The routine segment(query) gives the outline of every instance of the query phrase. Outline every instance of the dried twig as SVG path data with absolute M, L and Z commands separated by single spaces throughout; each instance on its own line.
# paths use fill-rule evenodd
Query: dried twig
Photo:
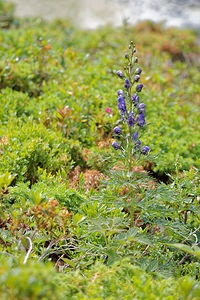
M 38 260 L 38 261 L 42 261 L 49 253 L 49 251 L 52 247 L 53 246 L 57 243 L 54 241 L 50 241 L 50 243 L 46 250 L 41 256 Z
M 29 248 L 23 262 L 23 264 L 26 264 L 29 256 L 32 250 L 33 246 L 33 244 L 30 238 L 25 236 L 23 237 L 29 241 Z
M 198 228 L 189 234 L 189 236 L 181 243 L 183 244 L 187 241 L 188 241 L 190 237 L 196 233 L 196 232 L 200 230 L 200 225 Z

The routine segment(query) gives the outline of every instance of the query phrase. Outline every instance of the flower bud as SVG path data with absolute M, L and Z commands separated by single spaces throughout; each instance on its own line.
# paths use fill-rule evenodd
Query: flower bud
M 121 128 L 117 126 L 114 128 L 114 132 L 118 135 L 121 135 L 122 133 Z
M 127 123 L 129 127 L 134 126 L 135 122 L 135 120 L 133 118 L 133 112 L 131 112 L 127 121 Z
M 134 57 L 136 58 L 134 59 L 135 63 L 138 63 L 138 57 Z
M 139 101 L 139 96 L 136 95 L 138 94 L 133 94 L 132 96 L 132 100 L 133 104 L 137 104 Z
M 137 122 L 139 127 L 142 127 L 146 124 L 145 119 L 145 115 L 142 113 L 138 115 Z
M 120 89 L 116 92 L 118 93 L 118 97 L 125 95 L 124 94 L 124 93 L 122 89 Z
M 144 103 L 140 103 L 138 106 L 138 109 L 139 113 L 144 113 L 145 111 L 145 104 Z
M 127 77 L 125 80 L 124 88 L 127 89 L 129 89 L 130 85 L 130 83 Z
M 135 71 L 136 74 L 141 74 L 142 70 L 141 68 L 137 68 Z
M 115 150 L 117 150 L 121 147 L 119 145 L 115 140 L 112 144 L 112 146 L 113 146 Z
M 140 75 L 135 75 L 134 80 L 136 82 L 138 82 L 140 78 Z
M 116 72 L 116 73 L 122 80 L 125 76 L 123 71 L 120 70 Z
M 129 54 L 127 54 L 129 53 L 125 54 L 125 59 L 129 59 Z
M 143 146 L 142 150 L 141 151 L 143 155 L 146 155 L 150 150 L 151 149 L 147 146 Z
M 143 84 L 141 83 L 139 83 L 136 87 L 136 91 L 138 92 L 142 92 L 141 91 L 143 87 Z

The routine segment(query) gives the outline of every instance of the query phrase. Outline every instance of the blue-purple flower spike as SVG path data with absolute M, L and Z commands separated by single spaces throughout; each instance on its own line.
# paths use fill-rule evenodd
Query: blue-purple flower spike
M 134 56 L 136 51 L 133 41 L 130 42 L 129 49 L 130 49 L 129 53 L 125 55 L 126 60 L 124 68 L 124 72 L 120 70 L 115 73 L 122 79 L 124 79 L 124 88 L 117 91 L 118 97 L 118 108 L 121 115 L 121 121 L 123 125 L 128 124 L 128 129 L 123 127 L 123 131 L 121 126 L 115 126 L 113 131 L 116 138 L 120 139 L 121 147 L 116 140 L 112 144 L 113 148 L 117 150 L 119 149 L 126 152 L 126 147 L 124 147 L 124 143 L 127 143 L 127 147 L 132 142 L 133 151 L 138 152 L 141 154 L 146 155 L 151 149 L 147 146 L 142 147 L 140 139 L 139 139 L 142 134 L 143 130 L 141 128 L 145 126 L 146 123 L 145 118 L 145 104 L 140 102 L 139 92 L 141 92 L 144 86 L 142 83 L 139 83 L 142 70 L 140 67 L 134 68 L 136 62 L 138 62 L 138 58 Z M 133 93 L 133 85 L 135 90 Z M 127 136 L 127 131 L 130 133 Z M 137 160 L 137 154 L 136 157 Z

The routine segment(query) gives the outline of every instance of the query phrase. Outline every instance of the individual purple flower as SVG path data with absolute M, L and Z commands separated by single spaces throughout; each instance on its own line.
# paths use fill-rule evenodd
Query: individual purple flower
M 121 128 L 117 126 L 114 128 L 114 132 L 118 135 L 121 135 L 122 133 Z
M 121 89 L 117 91 L 118 95 L 119 98 L 121 96 L 124 95 L 124 93 L 122 89 Z
M 114 141 L 112 144 L 112 145 L 116 151 L 117 150 L 120 148 L 120 147 L 118 143 L 119 142 Z
M 133 137 L 134 141 L 136 141 L 138 137 L 138 131 L 135 132 Z
M 146 123 L 145 121 L 145 117 L 143 113 L 141 113 L 138 115 L 137 122 L 139 127 L 143 127 Z
M 145 104 L 144 103 L 140 103 L 138 106 L 138 109 L 139 113 L 143 113 L 144 115 L 145 111 Z
M 146 155 L 150 150 L 151 149 L 147 146 L 143 146 L 141 151 L 142 153 L 142 154 Z
M 130 86 L 130 83 L 127 77 L 125 80 L 124 88 L 128 90 Z
M 129 127 L 134 126 L 135 122 L 135 120 L 133 118 L 133 112 L 131 112 L 127 121 Z
M 123 96 L 120 96 L 118 99 L 118 108 L 121 114 L 124 114 L 122 115 L 126 114 L 126 105 L 125 100 Z
M 120 70 L 116 72 L 116 73 L 122 80 L 125 76 L 123 71 Z
M 141 68 L 137 68 L 135 71 L 136 74 L 141 74 L 142 70 Z
M 136 95 L 138 94 L 133 94 L 132 96 L 132 100 L 133 104 L 137 104 L 139 101 L 139 96 Z
M 135 142 L 135 146 L 134 149 L 138 149 L 136 148 L 140 149 L 141 143 L 141 141 L 139 140 Z
M 135 75 L 134 77 L 134 81 L 137 82 L 139 81 L 140 77 L 140 75 Z
M 142 92 L 141 91 L 143 87 L 143 84 L 141 83 L 139 83 L 136 87 L 136 91 L 138 92 Z

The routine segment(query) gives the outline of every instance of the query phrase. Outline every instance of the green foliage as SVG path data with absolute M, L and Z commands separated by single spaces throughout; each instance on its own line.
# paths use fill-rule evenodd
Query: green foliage
M 0 269 L 0 278 L 1 288 L 0 295 L 2 300 L 7 299 L 22 299 L 26 298 L 31 299 L 82 299 L 131 299 L 135 298 L 140 299 L 198 299 L 200 290 L 199 283 L 192 277 L 186 277 L 175 280 L 172 278 L 164 279 L 158 276 L 154 277 L 148 274 L 141 269 L 132 265 L 129 260 L 125 260 L 116 263 L 111 267 L 107 267 L 101 263 L 97 263 L 89 270 L 82 272 L 78 271 L 67 274 L 59 274 L 48 264 L 44 265 L 40 263 L 36 263 L 23 266 L 15 266 L 11 268 L 11 262 L 1 262 Z
M 199 171 L 200 138 L 198 110 L 199 91 L 198 50 L 197 35 L 194 31 L 165 28 L 160 24 L 145 22 L 132 27 L 127 25 L 117 28 L 105 27 L 90 31 L 77 30 L 66 21 L 59 20 L 49 23 L 41 21 L 13 19 L 11 6 L 0 0 L 0 26 L 4 28 L 0 33 L 0 101 L 0 202 L 0 299 L 189 299 L 198 299 L 199 295 L 199 259 Z M 133 39 L 139 52 L 139 64 L 142 68 L 144 89 L 140 95 L 146 105 L 146 120 L 150 123 L 142 139 L 151 149 L 151 156 L 140 158 L 137 163 L 133 160 L 127 166 L 127 155 L 120 156 L 111 149 L 114 127 L 120 123 L 117 107 L 117 90 L 121 87 L 115 76 L 115 71 L 123 66 L 123 55 L 129 41 Z M 100 184 L 94 174 L 86 178 L 88 169 L 103 172 L 103 179 Z M 96 179 L 98 184 L 94 188 L 86 190 L 85 185 L 86 179 L 90 185 Z M 80 166 L 80 173 L 72 176 L 76 166 Z M 6 16 L 2 22 L 2 15 Z

